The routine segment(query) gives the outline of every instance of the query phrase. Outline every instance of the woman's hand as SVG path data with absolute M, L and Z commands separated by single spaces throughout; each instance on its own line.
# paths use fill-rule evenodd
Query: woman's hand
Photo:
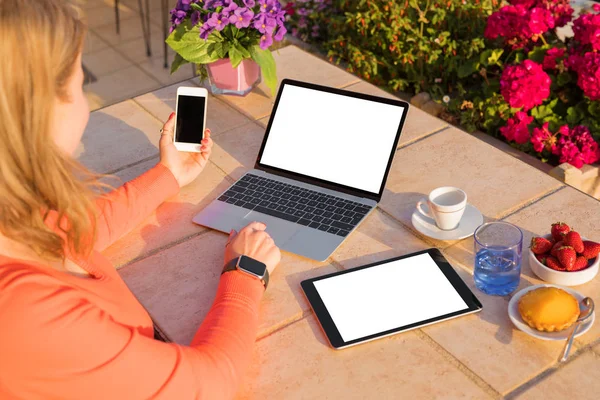
M 270 275 L 281 260 L 281 254 L 279 249 L 275 244 L 273 240 L 266 231 L 265 233 L 266 225 L 259 222 L 252 222 L 238 233 L 233 230 L 231 232 L 225 250 L 225 264 L 233 259 L 243 255 L 250 257 L 265 264 Z
M 210 136 L 210 129 L 206 129 L 201 144 L 201 153 L 191 152 L 181 152 L 176 149 L 173 143 L 173 135 L 175 120 L 175 113 L 172 113 L 166 123 L 164 124 L 159 144 L 160 152 L 160 163 L 167 167 L 175 177 L 180 187 L 182 187 L 192 182 L 206 166 L 212 150 L 213 142 Z

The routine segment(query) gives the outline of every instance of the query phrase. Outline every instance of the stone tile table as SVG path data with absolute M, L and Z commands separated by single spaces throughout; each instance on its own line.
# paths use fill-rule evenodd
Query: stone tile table
M 576 340 L 574 353 L 567 363 L 560 365 L 556 362 L 563 344 L 536 340 L 514 328 L 507 315 L 508 297 L 490 297 L 476 291 L 473 285 L 473 238 L 447 243 L 421 236 L 411 225 L 410 216 L 416 201 L 438 185 L 453 185 L 465 189 L 471 202 L 483 212 L 486 220 L 506 220 L 523 228 L 526 244 L 532 235 L 544 234 L 554 220 L 565 220 L 587 237 L 600 240 L 600 202 L 567 186 L 488 144 L 417 109 L 411 107 L 381 204 L 328 260 L 320 264 L 285 252 L 262 303 L 261 318 L 253 364 L 238 395 L 240 399 L 324 399 L 539 398 L 559 398 L 597 399 L 600 392 L 600 324 Z M 273 102 L 263 84 L 246 97 L 209 96 L 208 125 L 214 133 L 215 148 L 210 164 L 195 182 L 158 208 L 147 220 L 104 252 L 116 264 L 129 287 L 148 310 L 162 333 L 170 340 L 187 345 L 211 305 L 219 279 L 226 235 L 192 224 L 191 218 L 254 164 Z M 483 302 L 483 312 L 339 351 L 331 350 L 299 288 L 302 280 L 430 247 L 441 248 L 457 271 Z M 161 124 L 174 109 L 177 86 L 197 84 L 187 81 L 93 112 L 79 152 L 81 161 L 96 171 L 128 180 L 153 166 L 158 160 L 157 146 Z M 275 52 L 279 78 L 293 78 L 387 97 L 391 95 L 292 45 Z M 576 289 L 600 302 L 600 277 Z M 522 287 L 540 283 L 523 257 Z

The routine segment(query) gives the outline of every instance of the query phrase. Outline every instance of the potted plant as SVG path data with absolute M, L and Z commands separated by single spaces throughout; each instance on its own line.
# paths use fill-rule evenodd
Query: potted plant
M 166 41 L 176 53 L 171 68 L 171 74 L 187 63 L 192 63 L 197 65 L 201 79 L 209 78 L 211 92 L 218 94 L 226 94 L 247 95 L 260 81 L 261 75 L 274 96 L 277 83 L 276 68 L 275 62 L 269 48 L 275 41 L 281 41 L 286 33 L 284 25 L 285 12 L 278 0 L 178 0 L 176 7 L 170 12 L 172 25 L 170 34 Z

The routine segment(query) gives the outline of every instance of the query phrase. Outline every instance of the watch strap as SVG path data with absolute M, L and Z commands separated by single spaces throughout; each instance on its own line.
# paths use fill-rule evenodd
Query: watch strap
M 238 269 L 237 265 L 241 256 L 233 259 L 225 265 L 224 270 L 223 268 L 222 274 L 226 272 L 233 271 Z M 268 270 L 265 265 L 265 273 L 261 281 L 266 289 L 268 285 L 269 281 L 269 274 Z M 246 274 L 257 277 L 254 274 L 248 273 Z M 251 257 L 246 256 L 245 257 L 249 258 Z

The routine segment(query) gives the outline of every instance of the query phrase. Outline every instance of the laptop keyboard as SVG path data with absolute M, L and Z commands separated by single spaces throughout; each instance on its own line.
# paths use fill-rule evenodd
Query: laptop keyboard
M 361 204 L 334 196 L 325 194 L 251 174 L 246 174 L 217 199 L 217 200 L 273 216 L 308 227 L 344 237 L 354 228 L 371 209 Z

